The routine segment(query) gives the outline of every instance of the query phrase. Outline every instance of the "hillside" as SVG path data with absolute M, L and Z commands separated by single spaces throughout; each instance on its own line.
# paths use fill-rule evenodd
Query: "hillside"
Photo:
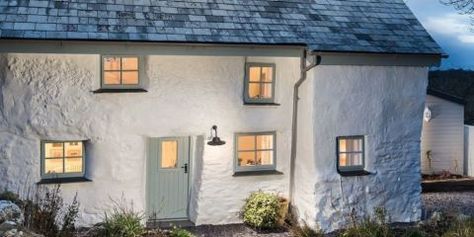
M 464 99 L 466 103 L 465 110 L 465 123 L 467 124 L 474 125 L 474 71 L 469 71 L 458 69 L 457 70 L 435 71 L 430 72 L 429 79 L 429 89 L 433 89 L 439 91 Z

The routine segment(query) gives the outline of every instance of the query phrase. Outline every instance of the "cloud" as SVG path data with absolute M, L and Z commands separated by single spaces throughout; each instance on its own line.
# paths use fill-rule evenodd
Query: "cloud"
M 428 17 L 425 22 L 425 26 L 430 32 L 438 34 L 446 35 L 454 37 L 458 40 L 463 43 L 474 44 L 474 33 L 472 32 L 471 20 L 469 16 L 452 13 L 448 13 L 440 16 L 434 17 Z

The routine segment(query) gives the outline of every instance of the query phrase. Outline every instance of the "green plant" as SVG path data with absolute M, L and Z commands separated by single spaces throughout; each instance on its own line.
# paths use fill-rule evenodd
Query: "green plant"
M 173 227 L 169 234 L 169 237 L 194 237 L 194 235 L 190 232 L 184 229 L 176 227 Z
M 69 237 L 74 236 L 75 226 L 75 222 L 78 216 L 79 204 L 77 200 L 77 194 L 73 199 L 72 203 L 66 206 L 61 196 L 60 185 L 56 185 L 53 189 L 44 188 L 38 189 L 34 198 L 21 201 L 25 219 L 25 227 L 34 231 L 47 237 Z
M 277 227 L 277 223 L 279 218 L 279 214 L 280 206 L 278 195 L 266 193 L 259 191 L 251 194 L 249 198 L 245 202 L 244 206 L 242 209 L 242 217 L 244 222 L 250 226 L 259 229 L 271 229 Z
M 471 219 L 462 221 L 455 221 L 446 233 L 441 236 L 445 237 L 473 237 L 474 235 L 474 220 L 472 217 Z
M 4 192 L 0 193 L 0 200 L 4 200 L 13 202 L 14 203 L 21 206 L 22 204 L 22 202 L 20 198 L 19 199 L 19 195 L 10 191 L 5 190 Z
M 406 230 L 405 230 L 402 236 L 405 237 L 425 237 L 425 236 L 427 237 L 426 233 L 425 233 L 421 230 L 417 228 L 411 228 Z
M 375 214 L 375 218 L 368 217 L 364 218 L 360 221 L 356 218 L 354 211 L 352 214 L 352 226 L 343 231 L 343 233 L 339 236 L 344 237 L 393 237 L 395 236 L 392 230 L 387 222 L 387 211 L 383 208 L 380 207 L 375 209 L 374 214 Z
M 140 213 L 133 210 L 133 204 L 130 208 L 125 205 L 122 205 L 114 201 L 112 201 L 114 205 L 111 213 L 105 213 L 104 221 L 98 224 L 101 228 L 97 236 L 118 237 L 136 237 L 140 236 L 145 233 L 144 227 L 141 223 L 143 219 L 143 215 Z
M 292 225 L 290 229 L 292 236 L 299 237 L 324 237 L 324 232 L 320 229 L 313 229 L 309 227 L 305 222 L 303 225 Z

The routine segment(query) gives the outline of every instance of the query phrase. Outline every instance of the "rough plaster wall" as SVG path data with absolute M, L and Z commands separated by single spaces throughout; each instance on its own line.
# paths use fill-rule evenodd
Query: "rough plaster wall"
M 455 174 L 463 174 L 464 168 L 463 156 L 464 146 L 464 106 L 434 96 L 428 95 L 426 98 L 426 106 L 430 108 L 432 112 L 432 118 L 429 122 L 423 121 L 423 125 L 421 151 L 421 158 L 422 172 L 426 174 L 437 173 L 444 171 L 448 171 Z M 431 165 L 426 156 L 426 151 L 431 151 Z
M 418 220 L 421 214 L 420 188 L 420 141 L 425 94 L 427 83 L 427 68 L 396 67 L 322 66 L 315 69 L 314 100 L 314 165 L 316 172 L 314 187 L 316 214 L 314 218 L 323 229 L 330 230 L 341 227 L 348 222 L 348 216 L 353 208 L 358 214 L 371 213 L 375 207 L 384 206 L 394 222 L 406 222 Z M 361 177 L 341 177 L 336 171 L 336 137 L 345 135 L 366 135 L 366 169 L 375 174 Z
M 111 205 L 110 199 L 120 200 L 123 195 L 127 203 L 132 202 L 135 209 L 143 212 L 145 203 L 146 137 L 191 136 L 195 139 L 193 151 L 193 180 L 190 216 L 198 224 L 218 224 L 240 222 L 238 212 L 248 194 L 259 189 L 276 192 L 287 195 L 288 184 L 288 161 L 290 149 L 292 86 L 299 74 L 299 60 L 295 58 L 247 58 L 249 62 L 274 62 L 277 66 L 277 102 L 281 106 L 267 107 L 244 106 L 242 100 L 244 65 L 245 59 L 241 57 L 188 57 L 154 56 L 146 57 L 147 93 L 129 94 L 94 94 L 90 92 L 100 87 L 100 55 L 48 55 L 16 54 L 3 57 L 0 61 L 9 64 L 0 81 L 3 97 L 0 109 L 2 116 L 0 131 L 0 189 L 25 190 L 40 179 L 40 139 L 90 139 L 87 145 L 87 177 L 94 181 L 89 183 L 63 184 L 62 189 L 67 200 L 77 192 L 81 205 L 80 223 L 84 225 L 95 223 Z M 277 130 L 277 168 L 285 175 L 267 176 L 233 177 L 233 137 L 235 132 L 268 131 Z M 219 125 L 219 135 L 228 143 L 224 146 L 216 147 L 205 146 L 203 137 L 207 139 L 210 128 L 213 124 Z
M 315 176 L 314 147 L 313 141 L 314 141 L 313 125 L 314 117 L 313 109 L 314 85 L 314 76 L 311 71 L 308 75 L 308 79 L 301 85 L 299 93 L 298 118 L 297 154 L 295 164 L 295 179 L 293 201 L 293 206 L 300 219 L 305 221 L 309 225 L 314 227 L 315 222 L 314 191 Z

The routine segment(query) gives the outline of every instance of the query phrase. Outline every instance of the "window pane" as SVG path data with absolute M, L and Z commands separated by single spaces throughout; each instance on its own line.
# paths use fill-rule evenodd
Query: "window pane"
M 351 151 L 360 152 L 362 151 L 362 139 L 358 139 L 360 138 L 356 139 L 352 139 L 351 142 L 352 143 L 351 146 Z
M 261 152 L 257 152 L 257 164 L 260 165 L 272 165 L 273 163 L 273 151 L 259 151 Z
M 347 160 L 349 161 L 348 165 L 353 166 L 361 166 L 363 165 L 362 158 L 362 154 L 360 153 L 351 153 L 353 154 L 348 154 L 349 159 Z
M 261 135 L 257 136 L 257 145 L 256 149 L 258 150 L 269 149 L 273 149 L 273 135 Z
M 163 141 L 161 144 L 161 168 L 175 168 L 177 167 L 178 149 L 178 145 L 177 141 Z
M 63 159 L 45 159 L 45 169 L 44 173 L 46 174 L 63 173 Z
M 65 173 L 78 173 L 82 172 L 82 158 L 66 158 L 65 161 Z
M 270 83 L 264 83 L 266 84 L 262 84 L 261 93 L 260 98 L 264 98 L 269 99 L 267 98 L 272 98 L 272 84 Z
M 250 67 L 249 70 L 249 81 L 252 82 L 260 82 L 261 71 L 261 67 Z
M 110 72 L 104 72 L 104 84 L 111 85 L 115 85 L 120 84 L 120 71 L 112 71 Z
M 82 157 L 82 151 L 83 145 L 82 147 L 82 142 L 66 142 L 65 145 L 65 149 L 66 155 L 64 156 L 69 157 Z
M 343 154 L 339 154 L 339 166 L 344 167 L 342 166 L 346 166 L 348 165 L 347 162 L 347 153 L 341 153 Z
M 45 158 L 62 158 L 63 156 L 63 143 L 45 143 L 44 146 Z
M 239 166 L 254 166 L 255 164 L 255 152 L 238 152 L 238 162 Z
M 239 136 L 238 139 L 238 149 L 239 151 L 248 150 L 255 150 L 255 136 Z
M 130 57 L 126 58 L 122 58 L 122 70 L 138 70 L 138 58 L 136 57 Z
M 105 70 L 120 70 L 120 57 L 104 57 L 103 68 Z
M 339 139 L 339 152 L 347 152 L 347 143 L 346 141 L 348 140 L 344 139 Z
M 262 78 L 261 80 L 265 82 L 272 82 L 273 78 L 273 68 L 271 67 L 262 67 Z
M 138 71 L 134 71 L 130 72 L 123 71 L 122 74 L 122 84 L 138 84 Z
M 260 83 L 249 83 L 249 98 L 255 99 L 256 98 L 261 98 L 260 89 Z

